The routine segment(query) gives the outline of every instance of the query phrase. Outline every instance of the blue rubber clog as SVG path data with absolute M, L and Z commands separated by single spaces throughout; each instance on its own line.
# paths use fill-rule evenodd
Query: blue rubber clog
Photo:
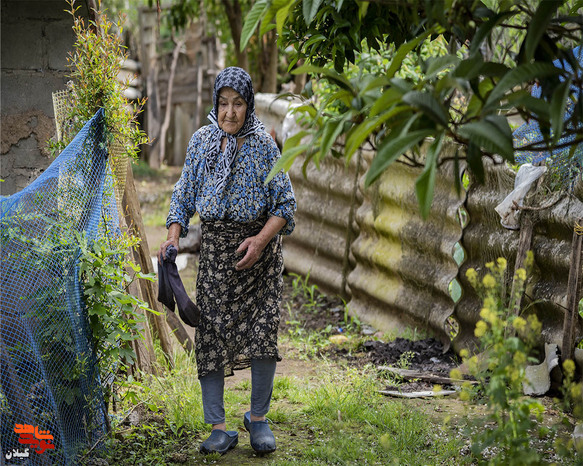
M 258 453 L 264 454 L 265 453 L 270 453 L 276 450 L 275 438 L 268 424 L 268 420 L 260 421 L 251 421 L 250 416 L 250 412 L 246 412 L 244 416 L 244 426 L 250 434 L 251 447 Z
M 200 445 L 200 452 L 204 454 L 217 453 L 224 454 L 229 450 L 235 447 L 238 442 L 238 432 L 234 431 L 224 431 L 216 429 L 211 432 L 211 435 Z

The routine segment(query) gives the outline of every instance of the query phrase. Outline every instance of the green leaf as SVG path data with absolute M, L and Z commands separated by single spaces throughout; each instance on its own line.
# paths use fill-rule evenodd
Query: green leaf
M 329 80 L 334 82 L 343 88 L 351 91 L 355 96 L 357 93 L 354 89 L 351 82 L 343 75 L 333 70 L 320 67 L 313 66 L 313 65 L 306 64 L 299 67 L 292 71 L 292 74 L 301 74 L 306 73 L 326 76 Z
M 276 18 L 276 26 L 278 35 L 281 37 L 283 33 L 283 26 L 288 16 L 289 11 L 292 6 L 295 2 L 294 0 L 290 1 L 284 6 L 278 10 L 275 16 Z
M 308 144 L 302 144 L 283 152 L 281 156 L 277 161 L 273 168 L 272 168 L 265 181 L 265 184 L 269 183 L 278 173 L 282 170 L 286 172 L 290 169 L 295 159 L 300 155 L 308 150 L 312 146 Z
M 562 2 L 555 0 L 548 0 L 544 1 L 540 1 L 536 11 L 529 23 L 527 33 L 521 48 L 521 53 L 518 55 L 522 55 L 521 63 L 530 63 L 534 56 L 534 53 L 551 20 Z
M 459 154 L 459 146 L 458 146 L 455 153 L 454 160 L 454 184 L 456 191 L 457 195 L 459 196 L 461 195 L 462 181 L 462 176 L 460 167 Z
M 524 110 L 535 115 L 540 118 L 548 121 L 550 118 L 550 108 L 549 103 L 542 99 L 533 96 L 526 90 L 519 90 L 506 96 L 508 102 L 508 106 Z
M 387 109 L 393 105 L 396 102 L 400 100 L 403 94 L 398 88 L 392 87 L 383 92 L 379 99 L 374 103 L 370 110 L 369 116 L 373 117 L 382 111 Z
M 318 112 L 314 105 L 310 104 L 305 104 L 294 107 L 292 109 L 293 114 L 300 113 L 307 113 L 309 114 L 311 118 L 315 118 Z
M 323 0 L 303 0 L 303 13 L 305 21 L 306 26 L 309 26 L 313 20 Z
M 410 91 L 402 97 L 402 101 L 412 106 L 421 110 L 429 117 L 436 122 L 444 127 L 448 126 L 449 119 L 446 111 L 433 95 L 425 92 L 415 91 Z
M 458 133 L 471 143 L 480 147 L 491 153 L 495 153 L 500 155 L 505 159 L 513 162 L 514 152 L 512 141 L 512 135 L 508 123 L 504 117 L 500 116 L 489 116 L 483 120 L 467 124 L 460 127 Z
M 326 121 L 324 128 L 321 142 L 320 147 L 320 152 L 323 157 L 330 151 L 330 149 L 339 136 L 343 129 L 346 117 L 344 117 L 336 120 L 330 120 Z
M 481 45 L 483 41 L 490 33 L 493 28 L 498 25 L 501 21 L 517 14 L 519 12 L 516 10 L 514 11 L 504 11 L 497 14 L 481 25 L 472 39 L 469 52 L 470 56 L 475 54 L 479 50 Z
M 559 140 L 562 134 L 563 130 L 565 115 L 565 111 L 570 90 L 571 82 L 571 76 L 570 78 L 559 84 L 553 93 L 551 104 L 551 124 L 553 135 L 553 144 L 556 144 Z
M 326 40 L 326 38 L 324 35 L 320 34 L 315 34 L 317 35 L 312 36 L 308 39 L 304 45 L 305 48 L 307 48 L 316 43 Z
M 420 35 L 413 39 L 401 45 L 397 51 L 386 74 L 387 78 L 392 78 L 401 66 L 403 61 L 407 55 L 429 36 L 433 31 L 432 27 Z
M 469 167 L 476 179 L 480 184 L 484 184 L 485 176 L 484 169 L 482 161 L 482 154 L 478 145 L 472 139 L 469 143 L 467 148 L 466 159 Z
M 348 163 L 352 156 L 370 135 L 374 131 L 387 121 L 387 120 L 400 113 L 408 109 L 404 106 L 397 106 L 378 116 L 366 119 L 352 130 L 346 141 L 345 154 Z
M 365 187 L 369 187 L 382 173 L 386 169 L 401 155 L 427 137 L 434 133 L 434 130 L 423 129 L 407 133 L 382 144 L 379 148 L 376 156 L 373 160 L 366 176 L 365 183 Z
M 460 61 L 455 69 L 452 74 L 455 77 L 464 79 L 469 81 L 480 75 L 481 67 L 485 64 L 481 55 L 475 55 Z
M 437 159 L 442 147 L 444 136 L 444 132 L 441 132 L 428 149 L 426 161 L 424 170 L 416 181 L 415 189 L 419 204 L 421 216 L 425 221 L 428 217 L 432 202 L 434 193 L 435 177 L 437 169 Z
M 267 0 L 258 0 L 253 6 L 247 15 L 241 32 L 240 46 L 240 50 L 243 51 L 247 45 L 257 26 L 269 7 Z
M 446 68 L 452 65 L 456 65 L 460 62 L 460 58 L 454 55 L 446 55 L 443 56 L 431 58 L 426 61 L 427 69 L 425 75 L 425 79 L 428 80 L 432 78 L 442 71 Z
M 550 63 L 537 62 L 530 64 L 520 65 L 507 73 L 500 80 L 489 95 L 483 108 L 494 108 L 504 96 L 507 91 L 518 85 L 551 76 L 560 74 L 561 70 Z

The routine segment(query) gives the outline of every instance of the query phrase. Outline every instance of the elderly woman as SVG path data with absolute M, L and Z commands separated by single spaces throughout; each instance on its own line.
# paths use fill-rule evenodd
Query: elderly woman
M 250 435 L 251 445 L 259 454 L 275 451 L 275 439 L 265 417 L 269 409 L 278 353 L 277 338 L 282 290 L 282 270 L 281 235 L 290 234 L 294 227 L 295 200 L 289 177 L 281 171 L 266 184 L 266 177 L 280 155 L 277 146 L 255 114 L 253 89 L 250 76 L 241 68 L 229 67 L 217 75 L 213 95 L 213 108 L 209 116 L 211 124 L 196 131 L 190 140 L 181 177 L 174 189 L 167 221 L 168 237 L 159 250 L 162 258 L 169 244 L 178 249 L 178 238 L 186 236 L 190 218 L 197 212 L 202 222 L 202 237 L 196 295 L 196 301 L 201 313 L 200 323 L 195 334 L 196 361 L 201 388 L 205 423 L 213 424 L 211 434 L 200 446 L 201 453 L 225 453 L 238 443 L 238 432 L 226 430 L 224 403 L 224 376 L 232 375 L 233 370 L 251 367 L 251 410 L 244 415 L 244 424 Z

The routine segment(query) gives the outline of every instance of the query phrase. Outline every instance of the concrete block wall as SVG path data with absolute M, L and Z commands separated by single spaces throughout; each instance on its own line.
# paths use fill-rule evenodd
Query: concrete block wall
M 67 57 L 74 45 L 73 23 L 71 15 L 65 11 L 68 7 L 66 0 L 1 0 L 1 75 L 1 97 L 0 110 L 1 124 L 0 169 L 0 194 L 4 196 L 17 192 L 24 188 L 49 166 L 52 160 L 47 149 L 47 141 L 56 134 L 51 93 L 64 89 L 68 79 Z M 79 14 L 87 17 L 88 8 L 85 0 L 78 0 Z

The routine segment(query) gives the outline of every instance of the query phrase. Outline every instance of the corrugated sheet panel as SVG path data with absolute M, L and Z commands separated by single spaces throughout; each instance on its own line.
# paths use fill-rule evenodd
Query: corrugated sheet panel
M 514 173 L 502 165 L 486 167 L 486 184 L 472 184 L 465 198 L 460 199 L 454 189 L 453 174 L 450 168 L 443 169 L 436 179 L 435 196 L 429 220 L 424 221 L 420 218 L 414 186 L 420 171 L 396 163 L 368 190 L 363 189 L 364 168 L 375 154 L 363 151 L 346 169 L 342 161 L 327 157 L 319 171 L 310 163 L 305 179 L 301 172 L 301 161 L 296 161 L 290 173 L 298 201 L 297 229 L 284 243 L 284 256 L 287 270 L 305 275 L 309 272 L 311 280 L 326 289 L 351 297 L 350 308 L 364 321 L 380 329 L 390 329 L 412 325 L 430 329 L 448 345 L 450 337 L 444 323 L 451 314 L 459 322 L 459 332 L 453 343 L 456 350 L 475 345 L 474 330 L 481 304 L 465 278 L 468 267 L 483 270 L 485 263 L 503 255 L 513 269 L 520 232 L 503 229 L 494 208 L 513 189 Z M 544 328 L 541 340 L 557 343 L 561 342 L 572 235 L 575 221 L 583 216 L 583 204 L 578 197 L 564 198 L 550 209 L 538 212 L 533 241 L 536 269 L 527 293 Z M 256 98 L 257 113 L 262 121 L 279 136 L 286 130 L 282 125 L 290 102 L 273 100 L 274 96 L 258 94 Z M 462 298 L 456 305 L 451 297 L 450 284 L 457 276 L 462 289 Z M 465 262 L 459 267 L 453 258 L 454 246 L 461 244 L 465 253 Z M 462 232 L 458 212 L 467 212 L 467 223 Z M 454 148 L 448 145 L 444 150 L 453 152 Z M 583 327 L 579 318 L 579 335 Z
M 435 195 L 430 216 L 426 222 L 420 217 L 417 198 L 415 194 L 415 181 L 422 171 L 399 164 L 394 164 L 366 191 L 361 184 L 364 201 L 356 213 L 356 219 L 360 232 L 352 247 L 356 265 L 349 275 L 348 283 L 352 296 L 350 306 L 362 319 L 378 328 L 387 330 L 394 327 L 414 326 L 428 328 L 445 343 L 449 345 L 449 337 L 445 328 L 446 319 L 454 311 L 454 302 L 449 293 L 450 282 L 457 276 L 458 268 L 453 258 L 454 246 L 463 232 L 456 211 L 463 201 L 455 191 L 451 172 L 445 168 L 436 178 Z M 371 160 L 373 155 L 368 153 L 365 159 Z M 443 150 L 453 151 L 452 146 Z
M 520 232 L 506 229 L 501 226 L 499 216 L 493 209 L 512 191 L 514 184 L 514 173 L 503 165 L 494 166 L 489 164 L 486 171 L 486 181 L 484 185 L 472 184 L 469 189 L 465 207 L 469 216 L 469 223 L 464 231 L 462 243 L 466 253 L 466 260 L 460 268 L 459 279 L 464 290 L 463 298 L 458 302 L 454 315 L 460 324 L 460 331 L 453 343 L 455 350 L 475 346 L 474 327 L 479 318 L 481 303 L 465 277 L 466 270 L 471 266 L 483 274 L 486 263 L 500 257 L 505 257 L 508 262 L 508 280 L 512 278 L 517 251 Z M 561 344 L 573 228 L 577 219 L 583 217 L 583 203 L 574 196 L 565 197 L 551 208 L 536 212 L 532 249 L 534 253 L 535 263 L 531 282 L 527 289 L 526 303 L 532 302 L 530 312 L 535 311 L 543 325 L 541 342 Z M 554 198 L 537 193 L 533 206 L 550 204 Z M 581 329 L 581 318 L 578 322 L 580 335 Z
M 303 159 L 298 158 L 289 172 L 298 204 L 298 209 L 295 216 L 296 228 L 292 235 L 284 239 L 284 259 L 286 268 L 289 272 L 310 275 L 310 281 L 319 285 L 322 289 L 347 296 L 346 279 L 351 266 L 349 262 L 350 245 L 355 235 L 352 226 L 352 218 L 359 203 L 358 184 L 359 157 L 355 156 L 347 168 L 344 161 L 328 157 L 321 163 L 319 170 L 312 162 L 308 165 L 305 178 L 302 172 Z M 274 130 L 277 137 L 283 133 L 282 122 L 288 110 L 289 102 L 282 100 L 273 101 L 274 95 L 261 94 L 256 97 L 256 107 L 258 116 L 264 123 L 268 131 Z

